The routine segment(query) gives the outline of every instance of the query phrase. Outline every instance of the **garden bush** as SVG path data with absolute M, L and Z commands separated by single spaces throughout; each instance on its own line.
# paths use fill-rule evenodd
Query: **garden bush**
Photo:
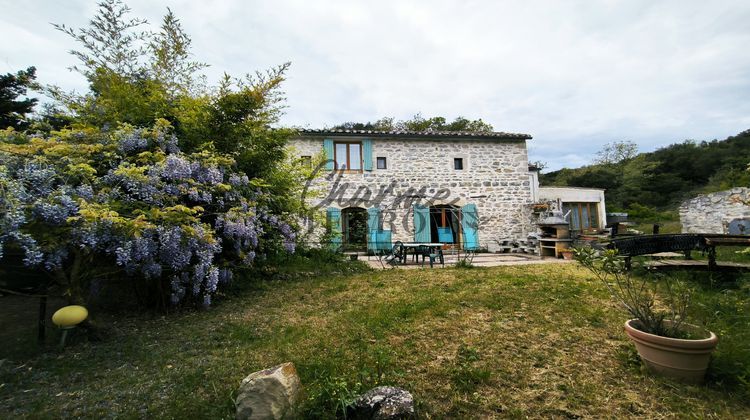
M 288 158 L 287 140 L 294 131 L 276 126 L 283 108 L 280 88 L 288 63 L 238 79 L 225 76 L 217 86 L 209 86 L 201 71 L 206 65 L 191 59 L 191 41 L 170 9 L 156 32 L 144 29 L 145 19 L 129 18 L 130 9 L 119 0 L 104 0 L 86 28 L 53 25 L 79 44 L 71 53 L 81 61 L 74 69 L 86 78 L 90 89 L 84 93 L 66 92 L 55 86 L 40 87 L 55 102 L 24 131 L 0 130 L 0 260 L 3 252 L 23 261 L 28 268 L 49 274 L 73 303 L 82 303 L 96 290 L 114 280 L 130 279 L 142 303 L 162 305 L 190 302 L 208 305 L 219 286 L 232 280 L 234 270 L 251 265 L 259 257 L 295 252 L 298 233 L 294 222 L 305 209 L 297 190 L 303 186 L 304 167 Z
M 109 132 L 94 129 L 66 130 L 42 137 L 29 134 L 19 140 L 19 134 L 9 130 L 0 135 L 3 148 L 0 154 L 0 205 L 4 210 L 0 219 L 0 250 L 23 252 L 25 265 L 47 271 L 73 300 L 81 303 L 92 281 L 114 271 L 152 281 L 158 298 L 168 296 L 173 305 L 189 298 L 208 305 L 218 285 L 231 279 L 233 266 L 252 263 L 258 253 L 294 252 L 296 235 L 289 216 L 272 215 L 267 206 L 268 194 L 255 187 L 247 176 L 236 171 L 232 157 L 205 150 L 189 154 L 181 153 L 169 122 L 160 119 L 152 128 L 136 128 L 126 125 Z

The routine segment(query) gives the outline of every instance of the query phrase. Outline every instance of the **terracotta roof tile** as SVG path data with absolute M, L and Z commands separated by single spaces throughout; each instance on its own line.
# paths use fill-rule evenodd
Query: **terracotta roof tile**
M 330 136 L 355 136 L 384 137 L 407 138 L 420 138 L 431 139 L 440 138 L 463 139 L 501 139 L 528 140 L 533 138 L 530 134 L 499 132 L 470 132 L 448 131 L 416 131 L 396 130 L 390 131 L 368 130 L 334 129 L 299 129 L 301 135 Z

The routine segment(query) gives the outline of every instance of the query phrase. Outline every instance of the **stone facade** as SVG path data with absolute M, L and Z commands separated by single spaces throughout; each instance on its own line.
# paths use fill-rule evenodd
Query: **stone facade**
M 683 233 L 706 233 L 729 234 L 729 224 L 736 219 L 750 219 L 750 188 L 734 188 L 729 190 L 698 196 L 682 203 L 679 209 L 680 218 Z
M 532 198 L 525 139 L 501 138 L 495 139 L 447 138 L 369 137 L 372 147 L 372 170 L 357 172 L 333 172 L 321 168 L 320 175 L 312 183 L 313 188 L 327 197 L 308 198 L 308 202 L 322 211 L 330 207 L 343 209 L 349 207 L 371 208 L 376 207 L 381 210 L 383 227 L 392 231 L 392 241 L 414 241 L 413 205 L 451 205 L 458 209 L 471 203 L 476 206 L 479 220 L 478 233 L 480 246 L 493 250 L 496 246 L 495 239 L 511 237 L 524 237 L 536 229 L 529 224 Z M 291 141 L 296 156 L 324 156 L 324 140 L 332 138 L 334 142 L 356 142 L 364 140 L 368 136 L 325 136 L 303 135 Z M 377 169 L 377 157 L 385 157 L 387 169 Z M 463 158 L 463 170 L 454 169 L 454 158 Z

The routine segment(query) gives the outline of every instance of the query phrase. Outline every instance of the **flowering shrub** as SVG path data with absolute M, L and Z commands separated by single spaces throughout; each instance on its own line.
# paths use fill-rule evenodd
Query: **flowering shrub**
M 152 128 L 136 128 L 125 125 L 114 131 L 91 129 L 63 130 L 44 137 L 20 134 L 10 131 L 0 132 L 0 258 L 11 249 L 23 254 L 24 264 L 48 271 L 59 283 L 67 288 L 74 300 L 81 300 L 88 281 L 113 268 L 127 275 L 169 283 L 171 301 L 175 304 L 189 298 L 207 305 L 220 283 L 230 281 L 235 266 L 251 264 L 258 254 L 270 252 L 294 252 L 296 232 L 287 220 L 289 216 L 271 214 L 265 204 L 269 195 L 255 187 L 246 175 L 236 172 L 234 159 L 205 149 L 190 155 L 180 152 L 170 124 L 158 119 Z

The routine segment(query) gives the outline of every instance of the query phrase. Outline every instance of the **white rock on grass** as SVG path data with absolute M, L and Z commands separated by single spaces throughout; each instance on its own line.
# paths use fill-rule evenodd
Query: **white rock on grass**
M 293 363 L 288 362 L 277 366 L 252 373 L 242 380 L 235 403 L 237 419 L 279 419 L 291 417 L 301 390 L 301 383 Z
M 348 407 L 347 413 L 347 417 L 355 419 L 371 419 L 375 420 L 396 419 L 409 419 L 414 418 L 415 414 L 413 396 L 407 391 L 400 388 L 388 386 L 381 386 L 370 390 L 358 398 L 353 404 Z

